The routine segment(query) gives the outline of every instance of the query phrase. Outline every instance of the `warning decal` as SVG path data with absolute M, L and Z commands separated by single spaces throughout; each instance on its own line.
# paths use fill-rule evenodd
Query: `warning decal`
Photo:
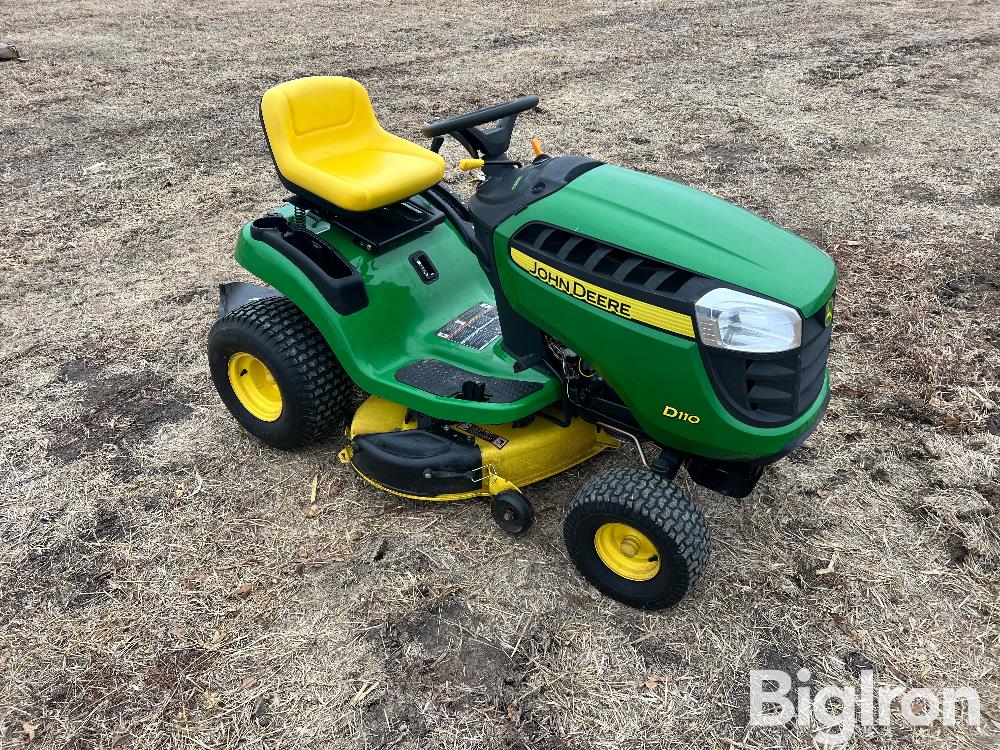
M 502 449 L 510 441 L 480 426 L 469 423 L 461 423 L 453 426 L 462 431 L 475 437 L 490 443 L 498 449 Z
M 494 305 L 483 302 L 470 308 L 440 328 L 436 333 L 439 337 L 476 350 L 483 350 L 498 340 L 501 335 L 498 313 Z

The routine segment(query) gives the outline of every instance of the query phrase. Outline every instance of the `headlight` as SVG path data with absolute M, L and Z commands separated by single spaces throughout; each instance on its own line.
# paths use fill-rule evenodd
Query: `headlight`
M 801 317 L 796 310 L 784 305 L 731 289 L 719 288 L 706 293 L 695 304 L 696 318 L 701 339 L 707 345 L 724 349 L 756 353 L 778 353 L 798 347 L 801 342 Z

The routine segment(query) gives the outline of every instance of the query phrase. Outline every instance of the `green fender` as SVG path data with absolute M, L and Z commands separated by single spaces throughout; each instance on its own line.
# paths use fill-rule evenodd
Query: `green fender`
M 350 237 L 325 222 L 309 220 L 309 228 L 338 250 L 363 276 L 370 304 L 357 312 L 343 316 L 334 311 L 305 274 L 293 262 L 266 243 L 252 239 L 249 222 L 241 230 L 237 241 L 236 260 L 242 267 L 293 301 L 318 329 L 352 380 L 364 391 L 448 421 L 501 424 L 533 414 L 560 397 L 559 381 L 538 371 L 513 372 L 514 360 L 496 344 L 479 351 L 438 337 L 438 329 L 478 303 L 494 303 L 494 294 L 474 257 L 451 227 L 444 223 L 402 246 L 374 256 L 358 247 Z M 538 383 L 541 389 L 510 403 L 475 402 L 435 395 L 395 380 L 395 373 L 404 366 L 419 359 L 438 359 L 487 377 Z M 414 250 L 425 250 L 433 259 L 441 276 L 435 283 L 424 285 L 407 259 Z M 291 217 L 292 209 L 287 206 L 276 212 Z

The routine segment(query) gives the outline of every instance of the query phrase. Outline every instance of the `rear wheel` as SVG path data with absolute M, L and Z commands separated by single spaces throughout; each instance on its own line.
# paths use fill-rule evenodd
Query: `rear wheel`
M 311 321 L 286 297 L 271 297 L 254 301 L 240 307 L 216 322 L 209 335 L 208 352 L 212 379 L 224 403 L 240 424 L 261 441 L 281 449 L 301 448 L 332 433 L 351 406 L 352 383 Z
M 564 525 L 564 536 L 569 554 L 582 574 L 603 593 L 631 606 L 646 609 L 660 609 L 675 605 L 692 589 L 707 565 L 710 544 L 708 529 L 700 510 L 680 488 L 645 471 L 621 468 L 603 472 L 592 479 L 579 491 L 567 514 Z

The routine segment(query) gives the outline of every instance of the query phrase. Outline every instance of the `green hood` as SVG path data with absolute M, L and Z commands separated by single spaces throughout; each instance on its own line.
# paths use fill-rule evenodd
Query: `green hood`
M 804 316 L 810 316 L 826 303 L 836 284 L 836 269 L 831 258 L 812 244 L 759 217 L 718 198 L 663 178 L 609 165 L 590 170 L 550 196 L 527 207 L 500 228 L 501 233 L 535 220 L 554 224 L 618 246 L 624 247 L 709 277 L 716 278 L 798 308 Z

